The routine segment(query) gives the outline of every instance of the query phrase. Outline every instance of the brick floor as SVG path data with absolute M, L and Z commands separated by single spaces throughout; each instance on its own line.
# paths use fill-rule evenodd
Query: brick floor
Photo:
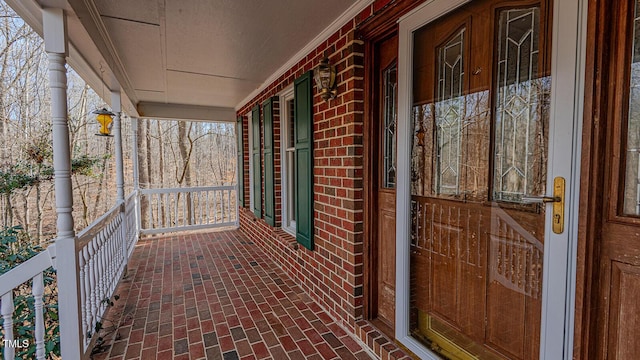
M 140 240 L 129 263 L 127 276 L 115 291 L 119 298 L 105 317 L 104 344 L 95 348 L 93 359 L 272 359 L 370 359 L 369 355 L 335 323 L 321 320 L 330 318 L 255 245 L 237 230 L 190 234 Z

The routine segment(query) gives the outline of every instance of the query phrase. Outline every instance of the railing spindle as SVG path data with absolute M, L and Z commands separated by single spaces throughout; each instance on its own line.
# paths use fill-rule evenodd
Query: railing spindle
M 82 319 L 84 334 L 86 334 L 91 330 L 91 325 L 89 320 L 90 316 L 91 296 L 90 268 L 90 256 L 88 246 L 85 246 L 82 250 L 82 255 L 84 259 L 83 267 L 84 279 L 84 285 L 82 288 L 83 299 L 82 304 Z M 87 342 L 85 338 L 85 345 L 87 345 Z
M 197 192 L 198 196 L 198 207 L 197 205 L 199 212 L 199 222 L 197 223 L 202 224 L 203 222 L 203 215 L 202 196 L 202 192 Z
M 207 191 L 206 191 L 206 222 L 209 223 L 210 221 L 210 211 L 209 194 L 211 192 Z
M 226 220 L 225 200 L 225 191 L 220 191 L 220 197 L 221 199 L 220 204 L 221 218 L 222 222 L 225 222 Z
M 214 190 L 213 193 L 212 208 L 213 206 L 213 220 L 214 224 L 217 224 L 219 222 L 218 219 L 218 204 L 217 206 L 218 200 L 218 192 L 220 191 Z
M 195 214 L 195 200 L 194 196 L 191 196 L 191 193 L 187 192 L 188 195 L 191 201 L 189 202 L 190 216 L 190 225 L 193 225 L 195 222 L 196 215 Z
M 231 200 L 232 192 L 233 191 L 229 190 L 227 192 L 227 207 L 228 221 L 230 222 L 233 220 L 231 216 L 232 216 L 231 208 L 232 210 L 231 204 Z
M 13 346 L 8 346 L 5 344 L 13 344 L 14 339 L 13 328 L 13 314 L 14 310 L 13 291 L 9 291 L 9 292 L 3 295 L 1 301 L 1 309 L 0 311 L 3 319 L 4 337 L 4 359 L 14 359 L 15 355 L 15 350 Z
M 45 359 L 44 335 L 45 333 L 44 324 L 43 304 L 44 284 L 43 273 L 40 273 L 33 278 L 32 286 L 32 290 L 34 298 L 35 320 L 35 331 L 36 359 Z
M 147 197 L 145 194 L 145 198 L 147 202 L 147 221 L 149 226 L 154 227 L 152 220 L 152 200 L 153 194 L 149 194 Z
M 187 202 L 186 193 L 181 192 L 179 195 L 181 199 L 181 203 L 182 214 L 181 218 L 183 222 L 182 225 L 184 226 L 188 225 L 187 214 L 188 214 L 187 209 Z
M 95 250 L 93 245 L 94 241 L 88 244 L 90 260 L 89 261 L 90 287 L 89 285 L 90 293 L 90 306 L 88 316 L 88 333 L 91 333 L 93 329 L 93 323 L 97 309 L 96 301 L 97 293 L 96 270 L 95 272 L 96 265 Z
M 173 227 L 175 227 L 179 226 L 179 215 L 178 217 L 179 212 L 178 208 L 180 207 L 178 206 L 179 200 L 179 193 L 175 193 L 174 196 L 174 211 L 173 215 L 174 215 Z

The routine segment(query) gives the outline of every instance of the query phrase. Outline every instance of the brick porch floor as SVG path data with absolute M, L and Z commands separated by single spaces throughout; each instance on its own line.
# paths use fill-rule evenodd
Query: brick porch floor
M 92 358 L 96 359 L 275 359 L 371 359 L 361 346 L 325 313 L 256 246 L 237 230 L 190 234 L 140 240 L 129 263 L 128 274 L 116 291 L 120 298 L 105 316 L 106 342 Z

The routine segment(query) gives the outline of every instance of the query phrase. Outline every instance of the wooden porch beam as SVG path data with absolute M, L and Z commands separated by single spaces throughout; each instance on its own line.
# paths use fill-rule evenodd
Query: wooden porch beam
M 234 108 L 228 107 L 204 106 L 180 104 L 171 104 L 148 102 L 139 102 L 136 109 L 142 118 L 181 120 L 203 121 L 222 122 L 231 122 L 235 123 L 236 119 L 236 113 Z

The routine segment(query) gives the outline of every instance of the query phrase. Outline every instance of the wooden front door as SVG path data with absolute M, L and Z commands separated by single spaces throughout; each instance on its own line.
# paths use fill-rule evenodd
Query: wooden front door
M 394 35 L 376 43 L 374 47 L 375 58 L 374 63 L 374 95 L 376 106 L 374 110 L 375 123 L 372 136 L 375 140 L 373 146 L 375 157 L 375 173 L 373 177 L 375 185 L 376 209 L 374 222 L 377 236 L 375 251 L 376 265 L 374 271 L 375 285 L 375 297 L 374 301 L 377 305 L 375 317 L 386 326 L 392 330 L 394 326 L 395 308 L 395 255 L 396 239 L 395 235 L 396 225 L 396 153 L 397 149 L 396 140 L 397 116 L 397 60 L 398 46 L 397 35 Z
M 596 219 L 593 228 L 587 228 L 587 247 L 594 249 L 593 269 L 591 286 L 586 286 L 587 304 L 591 301 L 592 321 L 587 357 L 591 359 L 636 359 L 640 357 L 640 276 L 640 1 L 636 0 L 600 1 L 593 8 L 593 14 L 598 14 L 603 21 L 597 24 L 598 29 L 592 43 L 603 54 L 596 54 L 593 64 L 602 64 L 603 71 L 596 73 L 596 97 L 590 101 L 593 106 L 593 113 L 591 133 L 602 136 L 593 138 L 593 159 L 590 166 L 600 175 L 591 183 L 585 184 L 588 194 L 583 203 L 591 209 L 586 216 Z M 601 125 L 596 121 L 600 115 Z
M 548 213 L 553 208 L 540 197 L 548 194 L 547 174 L 553 167 L 549 160 L 552 88 L 551 69 L 551 1 L 476 0 L 413 31 L 412 73 L 410 187 L 410 234 L 409 325 L 411 335 L 442 356 L 452 359 L 538 359 L 540 352 L 543 276 L 546 242 Z M 564 301 L 564 294 L 557 294 L 556 301 Z

